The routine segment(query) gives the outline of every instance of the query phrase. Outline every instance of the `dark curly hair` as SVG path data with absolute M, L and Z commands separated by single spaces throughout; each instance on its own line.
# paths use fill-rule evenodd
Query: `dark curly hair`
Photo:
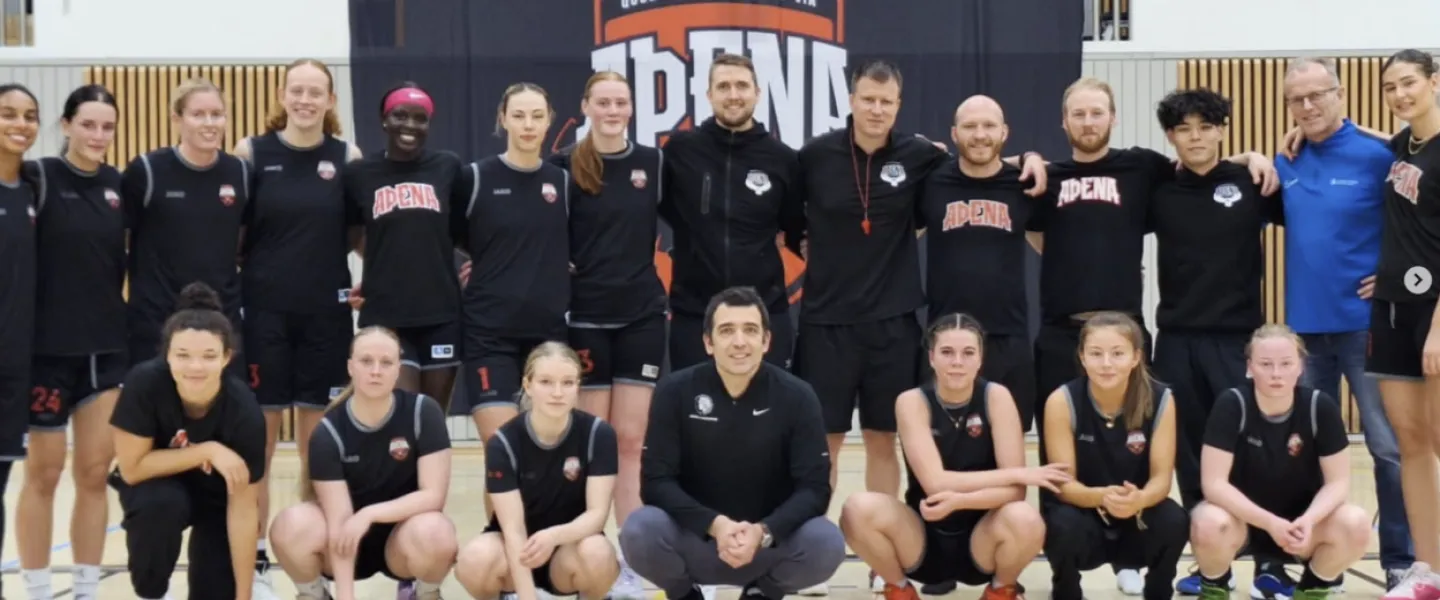
M 1208 89 L 1174 90 L 1158 103 L 1157 117 L 1163 130 L 1171 131 L 1183 124 L 1189 116 L 1198 116 L 1203 123 L 1219 126 L 1227 126 L 1231 115 L 1231 101 L 1223 95 Z

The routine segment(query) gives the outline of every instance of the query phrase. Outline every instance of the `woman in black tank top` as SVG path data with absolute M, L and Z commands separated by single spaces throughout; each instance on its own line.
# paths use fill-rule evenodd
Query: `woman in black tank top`
M 1189 534 L 1189 517 L 1177 502 L 1169 498 L 1176 450 L 1175 417 L 1168 388 L 1152 380 L 1142 355 L 1144 334 L 1134 319 L 1122 313 L 1102 312 L 1090 318 L 1080 331 L 1079 358 L 1085 374 L 1051 393 L 1045 404 L 1042 450 L 1049 462 L 1072 465 L 1076 480 L 1060 485 L 1057 494 L 1042 493 L 1042 503 L 1047 532 L 1044 550 L 1052 566 L 1053 599 L 1076 600 L 1081 598 L 1081 572 L 1119 561 L 1147 566 L 1143 598 L 1151 600 L 1172 598 L 1177 564 Z
M 1292 593 L 1330 590 L 1343 572 L 1362 557 L 1370 537 L 1370 517 L 1365 510 L 1346 501 L 1351 479 L 1348 440 L 1337 402 L 1317 390 L 1296 386 L 1304 363 L 1303 341 L 1285 325 L 1269 324 L 1256 330 L 1246 349 L 1251 385 L 1226 391 L 1215 400 L 1206 430 L 1201 459 L 1201 477 L 1205 499 L 1192 513 L 1193 545 L 1202 581 L 1202 593 L 1229 595 L 1230 564 L 1247 541 L 1251 552 L 1302 558 L 1304 574 Z
M 409 600 L 440 600 L 440 587 L 452 570 L 458 546 L 455 527 L 443 511 L 450 487 L 452 452 L 445 416 L 438 402 L 430 397 L 396 388 L 402 366 L 400 337 L 388 329 L 371 326 L 354 335 L 349 348 L 348 369 L 352 382 L 333 399 L 310 441 L 309 458 L 299 484 L 300 502 L 281 511 L 274 520 L 272 535 L 277 557 L 302 600 L 330 600 L 325 579 L 334 581 L 334 598 L 355 598 L 355 583 L 379 573 L 403 583 L 397 597 Z
M 884 493 L 862 492 L 848 497 L 840 519 L 848 543 L 885 583 L 884 593 L 888 600 L 918 600 L 919 594 L 909 580 L 927 584 L 957 581 L 971 585 L 987 584 L 983 599 L 1019 598 L 1018 576 L 1043 547 L 1045 526 L 1037 509 L 1025 502 L 1026 486 L 1042 486 L 1052 490 L 1071 480 L 1067 466 L 1025 467 L 1024 433 L 1012 395 L 1004 386 L 979 378 L 985 336 L 980 324 L 968 315 L 950 314 L 933 321 L 925 340 L 936 381 L 902 393 L 896 401 L 896 416 L 909 479 L 904 502 Z
M 345 300 L 350 281 L 344 195 L 340 187 L 340 173 L 346 162 L 361 157 L 358 147 L 341 139 L 331 72 L 325 64 L 313 59 L 300 59 L 288 66 L 263 135 L 241 139 L 231 154 L 251 162 L 255 180 L 254 196 L 245 211 L 242 247 L 243 343 L 250 384 L 265 413 L 267 436 L 267 465 L 272 460 L 285 409 L 296 408 L 296 446 L 303 464 L 307 463 L 310 438 L 335 390 L 346 385 L 346 348 L 353 334 L 352 312 Z M 265 545 L 270 497 L 268 475 L 261 488 L 261 545 Z M 257 562 L 269 564 L 264 547 L 258 550 Z M 256 575 L 269 586 L 269 575 Z
M 620 572 L 616 549 L 603 532 L 609 519 L 617 469 L 617 443 L 613 427 L 597 417 L 576 408 L 582 374 L 582 361 L 576 352 L 565 344 L 551 341 L 542 343 L 529 352 L 523 364 L 521 399 L 523 411 L 496 431 L 485 444 L 485 486 L 495 513 L 484 531 L 460 550 L 455 569 L 458 580 L 474 598 L 494 598 L 506 591 L 520 598 L 536 598 L 540 589 L 557 596 L 578 594 L 580 598 L 606 598 Z

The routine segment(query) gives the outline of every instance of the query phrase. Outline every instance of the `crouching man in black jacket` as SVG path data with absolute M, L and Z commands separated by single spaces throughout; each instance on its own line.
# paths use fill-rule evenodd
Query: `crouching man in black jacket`
M 845 558 L 845 542 L 839 529 L 824 516 L 830 499 L 829 457 L 819 403 L 810 385 L 763 359 L 771 339 L 769 314 L 761 297 L 749 287 L 725 289 L 710 301 L 704 317 L 704 344 L 714 360 L 671 373 L 657 383 L 642 458 L 642 499 L 645 505 L 627 519 L 619 539 L 630 568 L 677 600 L 701 600 L 701 585 L 741 585 L 743 599 L 759 595 L 774 600 L 828 580 Z

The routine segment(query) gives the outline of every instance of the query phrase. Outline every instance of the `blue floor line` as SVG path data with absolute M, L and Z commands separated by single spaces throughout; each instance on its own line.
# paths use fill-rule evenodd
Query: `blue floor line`
M 19 558 L 0 563 L 0 570 L 8 570 L 18 568 L 20 564 Z M 66 542 L 54 546 L 50 549 L 52 554 L 70 548 L 72 543 Z M 121 530 L 122 526 L 118 524 L 108 527 L 105 531 L 105 535 Z

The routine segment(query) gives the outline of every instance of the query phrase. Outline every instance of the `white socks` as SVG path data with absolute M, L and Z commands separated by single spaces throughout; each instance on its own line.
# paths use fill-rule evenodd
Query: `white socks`
M 303 596 L 308 594 L 308 596 L 318 599 L 327 597 L 328 592 L 325 584 L 325 580 L 322 578 L 311 582 L 305 583 L 296 583 L 296 590 L 298 594 Z
M 28 596 L 32 600 L 53 600 L 53 593 L 51 583 L 51 572 L 48 567 L 43 569 L 28 569 L 22 570 L 22 577 Z
M 96 565 L 76 565 L 73 572 L 73 579 L 74 597 L 78 600 L 93 600 L 98 597 L 98 589 L 100 577 L 100 567 Z M 22 577 L 28 597 L 31 600 L 53 600 L 53 594 L 50 568 L 22 570 Z

